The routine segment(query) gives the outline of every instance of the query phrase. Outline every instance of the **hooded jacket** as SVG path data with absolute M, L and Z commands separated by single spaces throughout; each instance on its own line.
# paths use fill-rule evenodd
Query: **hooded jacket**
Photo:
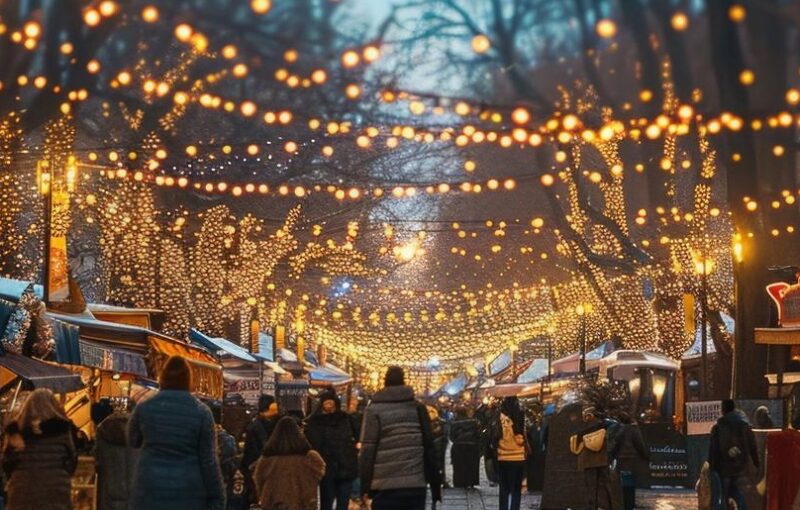
M 425 451 L 420 413 L 427 415 L 427 411 L 418 409 L 420 405 L 415 401 L 413 389 L 409 386 L 390 386 L 375 394 L 365 413 L 361 439 L 362 446 L 359 457 L 359 464 L 362 487 L 362 492 L 412 488 L 423 488 L 427 485 L 425 473 Z
M 321 397 L 320 404 L 313 415 L 306 421 L 305 434 L 312 446 L 322 457 L 326 466 L 325 476 L 338 480 L 352 480 L 358 476 L 358 453 L 356 447 L 356 439 L 351 418 L 341 410 L 341 404 L 339 399 L 335 394 L 329 393 Z M 326 400 L 334 400 L 337 409 L 329 415 L 322 412 L 322 403 Z
M 748 458 L 752 461 L 754 466 L 759 467 L 758 453 L 755 438 L 750 425 L 743 416 L 736 411 L 730 411 L 720 418 L 711 430 L 711 434 L 709 454 L 709 462 L 711 470 L 717 472 L 721 478 L 745 475 L 748 468 Z
M 96 467 L 98 475 L 98 510 L 127 510 L 138 454 L 138 450 L 128 447 L 126 433 L 128 422 L 131 416 L 126 413 L 114 413 L 101 422 L 97 430 L 95 450 Z
M 10 424 L 6 429 L 6 446 L 4 450 L 2 463 L 7 482 L 6 489 L 6 510 L 71 510 L 71 476 L 77 467 L 77 456 L 72 437 L 72 423 L 56 417 L 41 423 L 38 431 L 28 429 L 20 430 L 16 422 Z

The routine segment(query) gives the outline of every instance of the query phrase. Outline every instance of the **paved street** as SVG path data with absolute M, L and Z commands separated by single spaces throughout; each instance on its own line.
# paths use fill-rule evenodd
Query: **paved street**
M 496 487 L 484 486 L 478 489 L 467 490 L 459 489 L 449 489 L 445 491 L 443 510 L 498 510 L 498 491 Z M 637 509 L 652 510 L 688 510 L 697 508 L 695 492 L 686 490 L 643 490 L 637 492 Z M 541 494 L 523 494 L 522 509 L 539 509 Z

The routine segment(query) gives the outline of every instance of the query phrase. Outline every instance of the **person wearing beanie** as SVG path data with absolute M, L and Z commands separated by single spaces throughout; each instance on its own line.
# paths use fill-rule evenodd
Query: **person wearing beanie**
M 358 440 L 351 418 L 341 409 L 340 399 L 334 391 L 330 390 L 321 394 L 315 412 L 308 418 L 305 429 L 305 434 L 313 449 L 320 453 L 326 465 L 325 475 L 320 482 L 320 498 L 321 510 L 346 510 L 349 504 L 350 494 L 354 481 L 358 475 L 358 462 L 356 444 Z
M 261 395 L 258 402 L 257 415 L 247 427 L 245 431 L 245 440 L 243 453 L 240 465 L 240 469 L 245 479 L 247 498 L 253 504 L 257 503 L 257 495 L 252 480 L 252 466 L 260 457 L 266 444 L 270 437 L 280 417 L 277 403 L 272 395 Z
M 128 445 L 141 450 L 135 472 L 129 508 L 133 510 L 222 510 L 225 505 L 224 489 L 217 452 L 215 427 L 211 410 L 191 394 L 191 369 L 187 361 L 182 356 L 171 356 L 163 367 L 159 378 L 160 392 L 136 406 L 128 424 Z
M 388 367 L 384 381 L 384 389 L 376 393 L 364 414 L 359 461 L 362 497 L 366 500 L 372 498 L 372 510 L 425 510 L 426 486 L 430 484 L 433 501 L 441 501 L 441 486 L 442 474 L 438 468 L 432 431 L 427 411 L 423 404 L 416 401 L 413 389 L 405 383 L 404 371 L 400 366 Z

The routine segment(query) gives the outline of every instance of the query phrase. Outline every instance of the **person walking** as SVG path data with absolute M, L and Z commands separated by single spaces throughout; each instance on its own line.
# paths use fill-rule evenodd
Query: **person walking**
M 619 412 L 618 419 L 621 427 L 617 432 L 613 448 L 609 455 L 612 460 L 616 460 L 616 469 L 619 474 L 622 490 L 623 510 L 634 510 L 635 505 L 637 464 L 643 461 L 649 461 L 650 456 L 640 429 L 627 411 Z
M 223 412 L 222 403 L 218 401 L 210 401 L 205 403 L 210 408 L 214 420 L 217 446 L 218 460 L 220 467 L 226 499 L 226 509 L 232 510 L 241 506 L 240 502 L 243 490 L 236 491 L 235 479 L 239 466 L 238 449 L 235 438 L 223 427 Z
M 187 361 L 181 356 L 172 356 L 166 361 L 159 378 L 160 392 L 135 407 L 128 426 L 129 445 L 141 449 L 135 473 L 129 510 L 222 510 L 225 505 L 224 490 L 217 452 L 214 421 L 210 409 L 191 394 L 191 370 Z
M 742 414 L 737 411 L 733 400 L 728 399 L 722 401 L 722 409 L 723 415 L 712 428 L 711 433 L 709 452 L 709 462 L 710 470 L 718 474 L 721 481 L 722 495 L 722 504 L 727 507 L 729 500 L 733 499 L 736 504 L 737 510 L 745 510 L 745 499 L 743 490 L 749 474 L 750 462 L 757 468 L 759 464 L 759 458 L 755 438 L 751 427 Z
M 492 450 L 496 452 L 498 475 L 500 490 L 499 489 L 500 510 L 519 510 L 521 505 L 521 491 L 524 474 L 525 457 L 524 416 L 516 396 L 503 398 L 495 421 L 491 426 Z
M 431 429 L 433 438 L 436 457 L 436 465 L 442 475 L 442 484 L 446 489 L 448 486 L 445 468 L 445 461 L 448 438 L 447 432 L 445 429 L 445 422 L 440 417 L 439 411 L 434 406 L 428 405 L 426 407 L 431 425 Z
M 317 510 L 317 487 L 326 470 L 325 462 L 317 451 L 313 450 L 311 445 L 300 429 L 297 420 L 287 415 L 279 420 L 253 470 L 253 475 L 259 507 L 265 510 Z
M 261 395 L 258 402 L 257 415 L 246 428 L 244 448 L 240 465 L 240 470 L 244 476 L 246 499 L 252 503 L 257 503 L 257 492 L 252 483 L 252 466 L 260 457 L 267 441 L 270 437 L 280 416 L 278 406 L 271 395 Z
M 469 415 L 467 408 L 463 405 L 456 408 L 455 418 L 451 424 L 450 431 L 450 438 L 452 442 L 451 453 L 451 461 L 453 468 L 453 486 L 459 488 L 469 488 L 479 485 L 480 455 L 480 429 L 478 421 Z
M 127 510 L 139 451 L 128 445 L 126 433 L 131 414 L 124 409 L 115 412 L 100 422 L 97 431 L 94 452 L 98 486 L 97 506 L 98 510 Z
M 364 503 L 371 496 L 373 510 L 425 510 L 426 486 L 430 485 L 434 503 L 441 500 L 441 474 L 438 470 L 430 422 L 424 405 L 416 401 L 413 389 L 405 384 L 404 370 L 397 366 L 390 366 L 385 374 L 384 389 L 376 393 L 365 411 L 361 440 L 362 445 L 359 457 L 359 466 Z
M 326 472 L 320 483 L 321 510 L 332 510 L 334 506 L 338 510 L 347 510 L 353 483 L 358 475 L 358 453 L 356 447 L 357 440 L 350 415 L 341 410 L 340 398 L 332 391 L 327 391 L 320 396 L 319 406 L 306 422 L 305 433 L 313 449 L 319 452 L 326 464 Z
M 3 448 L 2 468 L 6 479 L 6 510 L 71 510 L 71 477 L 77 467 L 77 455 L 73 440 L 73 427 L 64 410 L 49 389 L 36 389 L 28 396 L 17 418 L 6 427 Z

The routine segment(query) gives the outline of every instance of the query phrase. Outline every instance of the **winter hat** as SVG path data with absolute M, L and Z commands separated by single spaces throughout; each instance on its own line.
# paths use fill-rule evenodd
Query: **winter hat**
M 279 411 L 278 404 L 274 402 L 270 404 L 266 410 L 266 414 L 268 418 L 271 418 L 278 415 Z
M 274 397 L 270 395 L 264 394 L 259 397 L 258 406 L 258 412 L 266 412 L 275 401 Z
M 341 405 L 341 402 L 337 394 L 333 390 L 329 390 L 322 393 L 319 398 L 319 402 L 320 408 L 324 402 L 331 399 L 334 403 L 337 409 L 339 409 Z

